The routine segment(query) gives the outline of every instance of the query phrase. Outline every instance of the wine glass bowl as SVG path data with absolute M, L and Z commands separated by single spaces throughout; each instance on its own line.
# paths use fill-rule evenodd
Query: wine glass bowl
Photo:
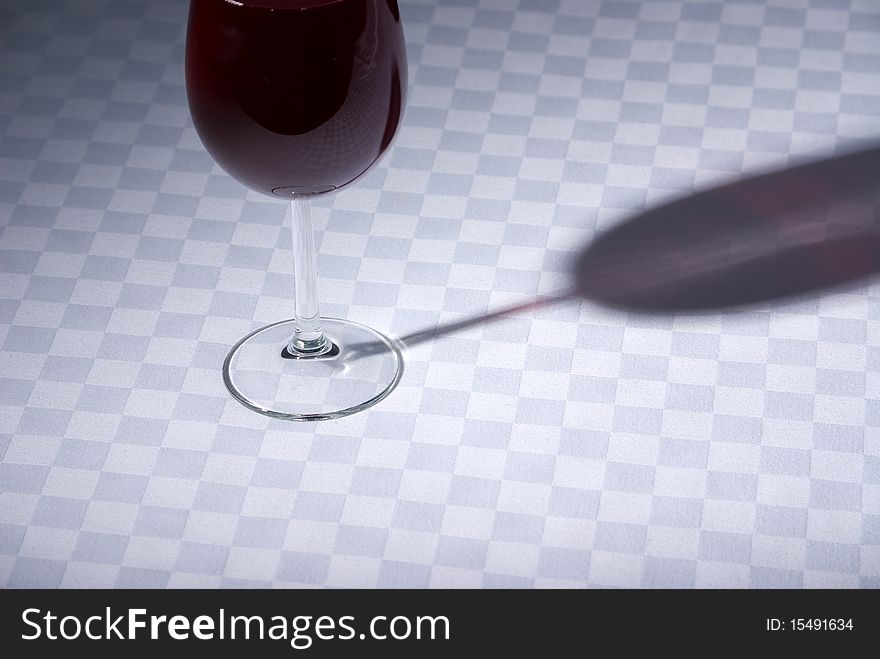
M 395 341 L 359 323 L 319 317 L 314 248 L 309 199 L 317 195 L 333 193 L 356 181 L 385 153 L 402 121 L 407 80 L 406 53 L 397 0 L 191 0 L 186 47 L 186 89 L 193 123 L 207 151 L 224 170 L 248 188 L 290 203 L 295 291 L 295 317 L 260 328 L 236 343 L 223 366 L 224 381 L 231 394 L 248 408 L 270 416 L 294 420 L 317 420 L 340 417 L 363 409 L 387 396 L 400 380 L 404 361 Z M 368 344 L 379 348 L 358 354 L 354 347 Z
M 406 81 L 406 58 L 402 30 L 396 11 L 384 0 L 192 0 L 186 50 L 186 77 L 188 101 L 194 125 L 207 150 L 225 171 L 253 190 L 285 197 L 326 193 L 344 187 L 366 172 L 388 147 L 402 118 Z

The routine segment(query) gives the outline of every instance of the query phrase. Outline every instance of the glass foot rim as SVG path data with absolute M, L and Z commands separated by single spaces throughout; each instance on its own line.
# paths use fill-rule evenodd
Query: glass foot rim
M 333 324 L 342 324 L 356 327 L 373 335 L 387 347 L 389 353 L 394 359 L 396 363 L 395 373 L 385 388 L 371 398 L 361 403 L 335 411 L 315 413 L 298 413 L 283 412 L 258 405 L 246 397 L 233 383 L 231 373 L 231 363 L 237 351 L 250 339 L 263 332 L 284 324 L 292 324 L 294 319 L 281 320 L 258 328 L 241 339 L 231 348 L 224 361 L 222 370 L 224 385 L 233 398 L 250 410 L 269 417 L 291 421 L 310 422 L 336 419 L 356 413 L 371 407 L 385 398 L 397 387 L 403 375 L 404 361 L 399 342 L 366 325 L 345 319 L 329 317 L 322 317 L 322 321 L 328 321 Z M 279 348 L 279 360 L 283 358 Z M 346 346 L 342 346 L 343 353 Z

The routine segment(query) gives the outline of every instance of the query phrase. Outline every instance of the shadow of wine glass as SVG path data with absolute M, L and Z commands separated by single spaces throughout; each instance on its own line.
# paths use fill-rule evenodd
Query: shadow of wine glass
M 743 179 L 664 204 L 624 222 L 597 237 L 576 258 L 573 271 L 577 291 L 584 298 L 607 306 L 645 313 L 702 313 L 739 308 L 774 301 L 797 302 L 821 290 L 852 288 L 880 268 L 880 147 L 872 148 Z
M 851 153 L 749 177 L 671 201 L 626 220 L 596 237 L 573 260 L 571 289 L 397 337 L 398 346 L 405 348 L 507 316 L 572 299 L 584 299 L 601 305 L 644 314 L 695 314 L 737 309 L 774 301 L 797 302 L 826 289 L 844 290 L 861 284 L 863 279 L 880 270 L 880 146 L 871 146 Z M 364 344 L 351 347 L 353 359 L 384 347 Z

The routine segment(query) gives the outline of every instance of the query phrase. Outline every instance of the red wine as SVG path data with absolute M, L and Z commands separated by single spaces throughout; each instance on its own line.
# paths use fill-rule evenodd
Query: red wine
M 207 150 L 228 173 L 255 191 L 289 197 L 294 194 L 316 194 L 346 186 L 367 171 L 388 147 L 401 120 L 406 87 L 406 54 L 397 0 L 191 0 L 185 61 L 187 94 L 194 125 Z

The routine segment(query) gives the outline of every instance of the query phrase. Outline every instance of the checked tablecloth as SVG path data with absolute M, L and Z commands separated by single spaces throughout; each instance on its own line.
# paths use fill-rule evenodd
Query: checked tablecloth
M 880 581 L 880 281 L 869 279 L 845 292 L 818 293 L 793 305 L 767 304 L 736 313 L 642 316 L 576 300 L 534 308 L 413 346 L 400 388 L 369 412 L 318 424 L 292 424 L 252 414 L 226 395 L 219 369 L 230 346 L 253 328 L 291 315 L 292 274 L 284 205 L 248 191 L 225 175 L 203 149 L 188 117 L 182 68 L 187 3 L 181 0 L 1 0 L 0 15 L 0 583 L 8 587 L 145 587 L 312 586 L 351 587 L 878 587 Z M 876 0 L 618 0 L 401 0 L 411 68 L 405 122 L 388 156 L 358 184 L 316 204 L 322 310 L 399 336 L 566 289 L 571 261 L 597 232 L 664 200 L 808 157 L 824 157 L 880 135 L 880 3 Z

